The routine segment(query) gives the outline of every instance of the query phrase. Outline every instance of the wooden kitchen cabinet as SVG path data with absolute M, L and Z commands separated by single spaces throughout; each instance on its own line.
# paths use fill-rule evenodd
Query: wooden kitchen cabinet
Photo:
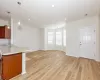
M 1 27 L 0 25 L 0 38 L 5 38 L 5 27 L 3 26 Z
M 2 56 L 2 79 L 4 80 L 8 80 L 20 74 L 21 74 L 22 70 L 22 53 L 19 53 L 15 54 Z
M 12 29 L 8 28 L 8 26 L 0 26 L 0 39 L 10 39 L 11 37 L 11 30 Z

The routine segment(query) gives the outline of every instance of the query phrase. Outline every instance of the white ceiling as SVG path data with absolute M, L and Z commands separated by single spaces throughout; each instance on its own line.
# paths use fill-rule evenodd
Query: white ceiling
M 0 17 L 4 19 L 9 19 L 9 14 L 8 16 L 7 11 L 10 11 L 12 17 L 17 19 L 30 25 L 33 25 L 35 27 L 42 27 L 46 25 L 57 23 L 65 21 L 65 17 L 66 19 L 66 21 L 71 21 L 83 18 L 86 17 L 83 15 L 88 14 L 88 16 L 92 16 L 97 14 L 99 10 L 100 6 L 99 7 L 100 3 L 100 0 L 4 0 L 0 0 Z M 23 4 L 20 6 L 16 3 L 19 1 Z M 29 17 L 32 20 L 28 21 Z M 52 5 L 55 5 L 55 7 L 52 7 Z

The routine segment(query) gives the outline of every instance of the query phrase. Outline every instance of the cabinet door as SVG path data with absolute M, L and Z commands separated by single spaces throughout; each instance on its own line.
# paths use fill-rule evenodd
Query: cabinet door
M 20 53 L 11 55 L 3 56 L 2 57 L 2 76 L 3 80 L 8 80 L 20 74 L 21 74 L 22 70 L 22 54 Z
M 0 27 L 0 38 L 5 38 L 5 27 L 1 26 Z
M 6 39 L 10 39 L 11 37 L 11 29 L 6 26 L 5 29 L 5 37 Z

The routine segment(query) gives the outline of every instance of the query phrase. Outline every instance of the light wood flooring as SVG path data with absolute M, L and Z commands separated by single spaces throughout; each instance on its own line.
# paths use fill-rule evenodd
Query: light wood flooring
M 58 51 L 37 51 L 35 52 L 34 52 L 27 54 L 26 63 L 27 61 L 27 74 L 23 75 L 24 76 L 20 75 L 19 75 L 15 77 L 12 79 L 10 80 L 100 80 L 100 63 L 95 61 L 96 60 L 92 60 L 83 58 L 78 58 L 67 56 L 66 56 L 64 52 Z

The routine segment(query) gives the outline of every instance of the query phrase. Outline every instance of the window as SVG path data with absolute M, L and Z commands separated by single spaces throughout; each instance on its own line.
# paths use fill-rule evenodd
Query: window
M 63 33 L 63 45 L 66 46 L 66 30 L 64 28 Z
M 48 32 L 48 44 L 53 44 L 53 36 L 54 32 Z
M 56 45 L 62 45 L 62 32 L 61 31 L 57 31 L 56 34 Z
M 47 41 L 47 48 L 50 49 L 56 49 L 61 50 L 65 49 L 66 43 L 66 29 L 64 28 L 57 28 L 55 29 L 47 29 L 47 39 L 46 37 Z

